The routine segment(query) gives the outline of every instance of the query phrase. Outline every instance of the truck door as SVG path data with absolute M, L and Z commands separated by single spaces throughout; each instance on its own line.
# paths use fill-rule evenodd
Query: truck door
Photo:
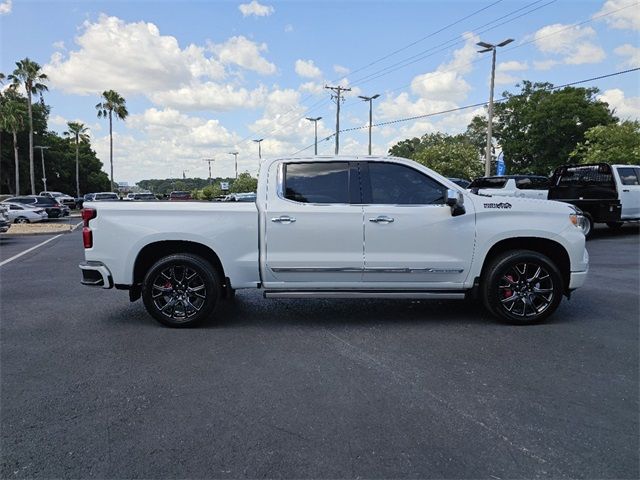
M 361 167 L 364 203 L 365 259 L 364 281 L 381 287 L 385 284 L 393 289 L 401 284 L 409 288 L 459 288 L 467 278 L 473 255 L 475 240 L 475 217 L 472 202 L 467 202 L 465 214 L 453 217 L 450 208 L 444 203 L 447 188 L 426 174 L 408 165 L 382 162 L 367 162 Z
M 622 206 L 621 219 L 636 219 L 640 218 L 640 168 L 632 166 L 626 167 L 616 167 L 616 171 L 619 178 L 618 186 L 619 196 Z
M 360 192 L 357 166 L 346 161 L 284 162 L 277 165 L 277 180 L 272 182 L 271 175 L 275 172 L 270 172 L 269 186 L 277 184 L 277 192 L 269 192 L 265 222 L 265 244 L 266 258 L 263 278 L 267 287 L 277 288 L 279 282 L 287 282 L 287 287 L 291 287 L 292 283 L 317 284 L 312 287 L 322 287 L 321 283 L 326 283 L 328 287 L 341 282 L 361 282 L 364 262 L 363 243 L 363 210 L 360 200 Z

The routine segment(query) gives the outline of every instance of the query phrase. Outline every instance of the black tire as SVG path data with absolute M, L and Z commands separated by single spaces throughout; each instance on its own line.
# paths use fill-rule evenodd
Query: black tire
M 23 224 L 28 223 L 26 224 L 30 223 L 28 219 L 25 217 L 19 217 L 14 220 L 14 223 L 19 224 Z
M 585 236 L 585 238 L 589 238 L 591 235 L 593 231 L 593 226 L 594 224 L 593 219 L 591 215 L 587 213 L 584 213 L 583 216 L 584 216 L 583 223 L 583 227 L 582 229 Z
M 537 252 L 526 250 L 513 250 L 500 255 L 491 260 L 482 279 L 481 286 L 481 293 L 485 307 L 501 321 L 512 324 L 525 325 L 540 323 L 550 316 L 557 308 L 561 300 L 564 291 L 562 277 L 556 265 L 546 256 Z
M 607 222 L 606 224 L 610 229 L 614 230 L 618 230 L 623 226 L 623 222 Z
M 215 268 L 201 257 L 190 254 L 174 254 L 162 258 L 155 263 L 146 274 L 143 283 L 142 296 L 145 307 L 149 314 L 155 319 L 166 326 L 177 328 L 194 326 L 211 316 L 221 295 L 221 283 L 219 275 Z

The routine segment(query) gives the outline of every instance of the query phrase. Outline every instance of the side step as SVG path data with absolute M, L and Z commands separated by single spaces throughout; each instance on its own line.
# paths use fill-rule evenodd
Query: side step
M 465 298 L 466 291 L 409 291 L 405 290 L 401 291 L 377 290 L 273 290 L 266 290 L 264 293 L 264 298 L 286 298 L 290 299 L 299 298 L 318 298 L 329 299 L 333 298 L 340 299 L 356 298 L 361 299 L 365 298 L 394 299 L 448 299 L 457 300 Z

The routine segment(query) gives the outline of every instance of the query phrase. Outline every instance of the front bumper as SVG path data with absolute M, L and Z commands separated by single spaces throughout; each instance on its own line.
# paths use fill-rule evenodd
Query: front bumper
M 106 289 L 113 288 L 114 284 L 110 271 L 102 262 L 94 261 L 86 261 L 79 264 L 82 274 L 82 278 L 81 282 L 83 285 L 101 287 Z
M 571 291 L 575 289 L 579 288 L 583 286 L 586 280 L 589 271 L 581 271 L 579 272 L 571 272 L 570 276 L 569 289 Z

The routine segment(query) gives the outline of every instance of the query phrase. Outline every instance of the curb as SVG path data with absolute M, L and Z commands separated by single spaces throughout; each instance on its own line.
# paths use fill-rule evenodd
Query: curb
M 23 233 L 19 233 L 13 234 L 14 233 L 5 232 L 0 234 L 3 238 L 14 237 L 23 237 L 38 236 L 53 235 L 66 234 L 71 233 L 78 229 L 84 222 L 80 222 L 72 226 L 69 230 L 64 231 L 42 232 Z

